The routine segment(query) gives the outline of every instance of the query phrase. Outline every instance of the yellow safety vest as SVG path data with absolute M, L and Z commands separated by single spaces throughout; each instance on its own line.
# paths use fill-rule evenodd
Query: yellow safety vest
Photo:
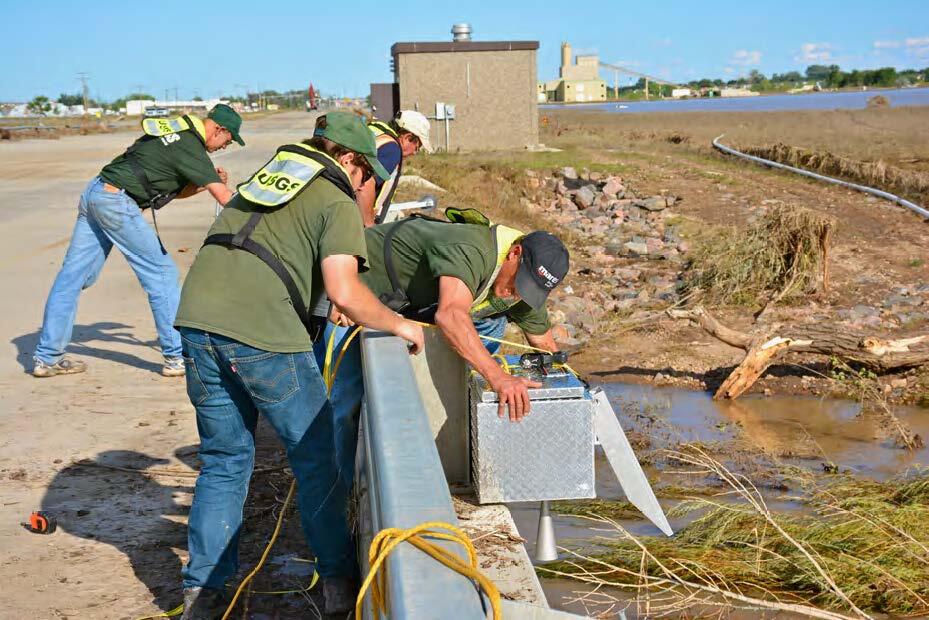
M 272 159 L 249 179 L 238 186 L 239 195 L 255 204 L 271 208 L 281 206 L 291 201 L 320 175 L 324 175 L 354 200 L 354 194 L 349 173 L 333 158 L 326 153 L 302 143 L 281 146 Z
M 451 207 L 446 210 L 446 216 L 451 222 L 484 225 L 490 227 L 494 236 L 496 259 L 495 269 L 489 278 L 478 291 L 470 309 L 472 315 L 479 314 L 488 309 L 492 304 L 488 299 L 494 282 L 499 273 L 512 245 L 526 235 L 522 231 L 499 224 L 495 224 L 481 212 L 475 209 L 460 209 Z
M 355 195 L 348 172 L 333 158 L 319 150 L 302 143 L 280 146 L 273 158 L 247 181 L 238 186 L 239 196 L 257 205 L 268 207 L 280 207 L 290 202 L 316 179 L 323 176 L 354 201 Z M 314 343 L 319 338 L 326 323 L 326 317 L 313 317 L 312 310 L 319 300 L 307 305 L 293 277 L 281 259 L 270 250 L 252 239 L 251 235 L 267 211 L 257 210 L 252 213 L 244 226 L 236 233 L 215 233 L 205 238 L 204 245 L 219 245 L 249 252 L 261 260 L 275 273 L 285 286 L 296 314 Z
M 184 115 L 183 116 L 169 119 L 154 119 L 156 118 L 143 119 L 142 124 L 142 128 L 145 134 L 154 137 L 160 137 L 185 131 L 192 130 L 204 144 L 206 139 L 204 122 L 196 116 Z
M 389 206 L 402 172 L 402 151 L 401 153 L 401 161 L 389 177 L 381 186 L 380 190 L 375 198 L 373 209 L 375 219 L 379 224 Z M 392 141 L 399 145 L 399 134 L 389 125 L 381 121 L 372 121 L 367 125 L 375 138 L 375 144 L 378 149 L 385 144 Z

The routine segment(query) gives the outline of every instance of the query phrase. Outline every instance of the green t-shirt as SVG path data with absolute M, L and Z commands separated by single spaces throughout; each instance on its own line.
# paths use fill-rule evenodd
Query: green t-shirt
M 420 219 L 381 225 L 365 229 L 370 269 L 361 278 L 376 295 L 393 292 L 384 263 L 384 237 L 392 227 L 401 226 L 392 240 L 393 262 L 399 281 L 414 307 L 425 308 L 438 302 L 440 276 L 450 276 L 461 279 L 475 297 L 492 275 L 496 265 L 495 244 L 491 228 L 479 225 L 457 224 Z M 522 300 L 511 307 L 503 300 L 494 298 L 492 292 L 488 298 L 494 309 L 478 318 L 503 314 L 527 333 L 537 335 L 546 333 L 551 326 L 546 308 L 534 310 Z
M 200 250 L 185 280 L 175 324 L 220 334 L 260 349 L 276 352 L 299 352 L 312 350 L 312 343 L 292 304 L 284 284 L 269 266 L 256 256 L 244 250 L 208 244 Z M 353 255 L 359 258 L 359 269 L 363 269 L 366 256 L 362 219 L 354 202 L 327 180 L 318 177 L 288 205 L 275 209 L 267 209 L 253 204 L 237 195 L 228 204 L 208 234 L 237 233 L 255 210 L 267 211 L 251 236 L 254 241 L 265 247 L 282 261 L 294 279 L 306 304 L 311 307 L 323 290 L 320 263 L 328 255 Z
M 154 189 L 162 193 L 172 193 L 181 191 L 188 183 L 201 187 L 211 183 L 221 182 L 204 144 L 192 129 L 160 137 L 148 137 L 143 140 L 134 153 Z M 100 176 L 104 181 L 125 190 L 137 203 L 147 202 L 148 195 L 123 153 L 118 156 L 101 170 Z

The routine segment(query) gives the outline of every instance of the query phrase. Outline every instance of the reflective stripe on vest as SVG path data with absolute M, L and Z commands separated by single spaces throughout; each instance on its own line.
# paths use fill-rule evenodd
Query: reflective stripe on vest
M 398 132 L 388 124 L 381 121 L 374 120 L 368 123 L 368 127 L 372 132 L 376 138 L 381 135 L 385 134 L 395 139 L 399 137 Z
M 470 310 L 470 314 L 478 314 L 490 307 L 491 303 L 488 298 L 494 283 L 506 259 L 512 245 L 525 236 L 524 232 L 502 225 L 493 225 L 492 230 L 494 237 L 496 253 L 496 266 L 491 276 L 479 291 L 472 303 Z
M 205 128 L 202 120 L 195 116 L 184 115 L 186 116 L 167 119 L 157 119 L 151 118 L 142 120 L 142 128 L 145 134 L 154 137 L 161 137 L 170 134 L 178 133 L 183 131 L 192 130 L 199 136 L 202 142 L 206 140 Z
M 399 182 L 400 165 L 398 163 L 397 167 L 391 172 L 390 177 L 383 182 L 375 200 L 373 211 L 375 215 L 383 213 L 383 208 L 388 197 L 392 195 L 394 186 Z M 377 149 L 389 142 L 399 143 L 395 138 L 386 132 L 376 133 L 374 127 L 368 126 L 375 135 L 375 143 Z
M 311 158 L 291 151 L 278 150 L 274 157 L 249 180 L 238 186 L 238 193 L 244 198 L 255 204 L 267 207 L 277 207 L 289 202 L 324 170 L 325 166 Z M 316 153 L 328 159 L 350 179 L 348 172 L 334 159 L 322 152 L 304 144 L 296 144 L 289 147 Z

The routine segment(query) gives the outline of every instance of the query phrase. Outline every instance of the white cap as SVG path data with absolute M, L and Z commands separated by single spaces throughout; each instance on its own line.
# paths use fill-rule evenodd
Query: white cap
M 412 110 L 401 110 L 395 120 L 399 127 L 416 135 L 420 140 L 422 144 L 422 149 L 429 154 L 432 150 L 429 138 L 430 132 L 430 125 L 428 120 L 422 113 Z

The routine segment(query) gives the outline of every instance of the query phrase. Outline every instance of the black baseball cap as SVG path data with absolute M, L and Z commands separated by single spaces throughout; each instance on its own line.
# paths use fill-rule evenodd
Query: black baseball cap
M 522 255 L 516 276 L 515 285 L 519 297 L 534 309 L 542 308 L 552 290 L 562 282 L 569 269 L 569 252 L 558 238 L 547 232 L 537 231 L 529 234 L 521 239 Z

